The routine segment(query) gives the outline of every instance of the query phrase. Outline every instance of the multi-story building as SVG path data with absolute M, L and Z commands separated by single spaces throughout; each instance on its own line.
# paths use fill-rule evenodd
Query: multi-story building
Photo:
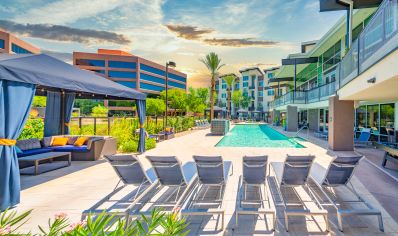
M 162 65 L 123 51 L 119 50 L 98 49 L 98 53 L 74 52 L 73 55 L 73 63 L 80 68 L 96 72 L 111 80 L 128 87 L 136 89 L 149 95 L 158 95 L 165 89 L 166 73 L 166 67 Z M 168 85 L 169 89 L 181 89 L 186 91 L 187 87 L 187 75 L 171 68 L 168 68 Z M 109 107 L 110 110 L 129 110 L 129 108 L 118 106 L 108 106 L 108 101 L 105 101 L 105 105 Z
M 16 37 L 10 33 L 0 28 L 0 53 L 19 54 L 35 54 L 40 53 L 40 49 Z
M 383 142 L 397 142 L 398 116 L 398 91 L 398 68 L 396 64 L 398 56 L 398 0 L 385 0 L 376 8 L 359 9 L 353 12 L 352 30 L 352 43 L 350 49 L 347 40 L 346 16 L 342 17 L 321 39 L 308 45 L 303 44 L 301 53 L 291 54 L 283 60 L 281 68 L 272 81 L 271 86 L 283 83 L 288 85 L 287 91 L 270 103 L 270 110 L 276 118 L 287 117 L 287 129 L 293 131 L 297 130 L 299 124 L 309 123 L 309 129 L 328 132 L 330 148 L 334 150 L 352 150 L 353 136 L 353 130 L 359 131 L 363 128 L 371 128 L 372 132 L 371 140 Z

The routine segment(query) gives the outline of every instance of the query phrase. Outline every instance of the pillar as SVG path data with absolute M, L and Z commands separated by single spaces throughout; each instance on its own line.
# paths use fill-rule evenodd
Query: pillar
M 288 105 L 287 108 L 287 115 L 286 119 L 287 131 L 292 132 L 296 132 L 298 129 L 298 111 L 297 106 L 292 106 Z
M 354 134 L 353 130 L 354 126 L 354 112 L 355 114 L 354 105 L 354 101 L 347 101 L 339 100 L 337 96 L 333 96 L 329 98 L 329 131 L 328 138 L 329 148 L 335 151 L 354 151 Z
M 318 131 L 319 129 L 319 114 L 318 109 L 311 109 L 309 110 L 308 111 L 308 117 L 309 129 L 311 130 Z

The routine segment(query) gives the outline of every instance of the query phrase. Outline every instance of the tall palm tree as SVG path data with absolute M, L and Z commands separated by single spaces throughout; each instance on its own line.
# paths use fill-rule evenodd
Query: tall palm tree
M 204 58 L 200 59 L 201 62 L 206 66 L 209 71 L 211 75 L 211 82 L 210 101 L 210 119 L 211 121 L 214 117 L 214 101 L 215 85 L 215 81 L 216 77 L 218 74 L 219 69 L 225 65 L 221 64 L 221 60 L 216 53 L 212 52 L 211 52 Z
M 222 78 L 225 82 L 227 86 L 227 109 L 229 118 L 231 118 L 231 95 L 232 89 L 235 83 L 235 76 L 233 75 L 227 75 Z

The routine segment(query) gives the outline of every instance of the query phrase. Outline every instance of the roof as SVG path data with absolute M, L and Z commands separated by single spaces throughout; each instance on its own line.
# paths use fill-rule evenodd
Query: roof
M 134 89 L 121 85 L 87 70 L 83 70 L 64 62 L 44 54 L 0 54 L 0 78 L 7 80 L 33 84 L 48 90 L 54 89 L 60 89 L 73 92 L 88 94 L 94 98 L 103 99 L 107 98 L 111 99 L 128 100 L 145 100 L 147 95 Z
M 238 71 L 241 73 L 253 70 L 257 70 L 262 76 L 263 74 L 263 72 L 257 67 L 248 67 L 250 68 L 245 68 Z
M 268 68 L 263 70 L 265 74 L 266 73 L 271 71 L 275 71 L 279 69 L 280 69 L 279 65 L 278 67 L 274 67 Z

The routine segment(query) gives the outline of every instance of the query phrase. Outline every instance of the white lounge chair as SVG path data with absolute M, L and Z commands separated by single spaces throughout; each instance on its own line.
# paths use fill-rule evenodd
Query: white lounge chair
M 381 231 L 384 231 L 382 216 L 380 211 L 374 208 L 359 195 L 350 181 L 354 173 L 355 169 L 362 157 L 362 156 L 351 156 L 346 157 L 337 157 L 329 164 L 328 168 L 325 168 L 315 162 L 310 174 L 311 178 L 321 190 L 323 194 L 336 210 L 337 211 L 338 225 L 340 231 L 343 231 L 343 216 L 354 215 L 373 215 L 378 217 L 379 227 Z M 351 192 L 356 199 L 348 201 L 339 199 L 336 195 L 336 191 L 330 191 L 338 187 L 344 187 L 350 191 L 345 191 L 345 193 Z M 366 209 L 343 209 L 343 206 L 349 203 L 360 203 L 365 205 Z

